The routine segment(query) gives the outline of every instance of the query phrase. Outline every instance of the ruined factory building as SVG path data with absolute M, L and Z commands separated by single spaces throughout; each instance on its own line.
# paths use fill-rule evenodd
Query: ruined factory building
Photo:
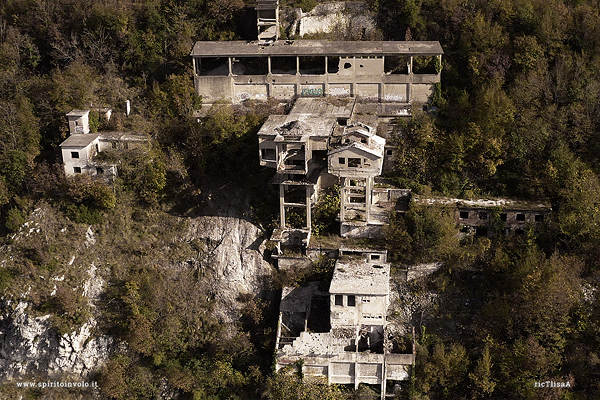
M 385 252 L 368 252 L 342 257 L 337 261 L 331 282 L 329 292 L 320 292 L 316 282 L 306 287 L 283 289 L 277 339 L 277 370 L 302 360 L 302 371 L 306 379 L 323 379 L 329 383 L 350 384 L 357 388 L 360 383 L 380 385 L 383 399 L 389 381 L 407 380 L 409 367 L 414 364 L 414 354 L 392 354 L 386 328 L 386 318 L 389 299 L 389 285 L 390 265 L 385 261 Z M 322 323 L 328 319 L 328 324 Z
M 196 91 L 208 104 L 222 98 L 238 102 L 247 99 L 266 99 L 270 97 L 283 100 L 289 100 L 300 97 L 353 97 L 366 100 L 405 103 L 426 102 L 433 92 L 435 84 L 440 82 L 441 57 L 443 52 L 439 42 L 397 41 L 358 41 L 286 40 L 262 41 L 228 41 L 222 42 L 198 41 L 192 51 Z

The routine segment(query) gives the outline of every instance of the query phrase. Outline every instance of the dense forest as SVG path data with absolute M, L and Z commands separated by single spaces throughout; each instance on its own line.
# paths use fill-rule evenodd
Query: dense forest
M 198 124 L 193 114 L 203 101 L 194 93 L 189 53 L 195 41 L 255 38 L 253 5 L 242 0 L 4 0 L 0 6 L 0 194 L 2 246 L 12 246 L 11 261 L 0 266 L 0 286 L 4 299 L 24 298 L 41 314 L 52 312 L 54 328 L 63 333 L 81 325 L 92 310 L 79 293 L 59 285 L 56 296 L 49 298 L 44 277 L 64 271 L 71 242 L 64 236 L 14 243 L 14 235 L 42 202 L 53 205 L 48 224 L 68 223 L 80 235 L 92 224 L 113 254 L 105 258 L 108 281 L 99 329 L 127 342 L 128 349 L 113 356 L 97 375 L 103 398 L 128 399 L 160 398 L 166 385 L 185 399 L 370 399 L 375 395 L 366 387 L 355 393 L 344 388 L 303 383 L 297 374 L 272 374 L 275 302 L 245 298 L 241 318 L 232 332 L 211 315 L 211 301 L 197 271 L 190 270 L 186 279 L 152 265 L 161 260 L 196 252 L 205 244 L 192 242 L 164 248 L 180 227 L 166 216 L 202 214 L 202 190 L 232 183 L 250 205 L 247 217 L 268 231 L 277 212 L 273 188 L 264 188 L 272 175 L 258 166 L 256 132 L 268 114 L 284 112 L 276 104 L 248 102 L 238 107 L 212 109 Z M 492 195 L 550 202 L 553 212 L 542 228 L 517 237 L 476 238 L 459 242 L 444 210 L 412 206 L 405 217 L 395 216 L 386 232 L 389 253 L 399 266 L 441 260 L 444 266 L 431 279 L 411 284 L 414 293 L 435 292 L 442 298 L 438 314 L 417 328 L 417 361 L 412 378 L 397 396 L 404 399 L 596 399 L 600 390 L 600 311 L 597 291 L 600 263 L 600 1 L 589 0 L 369 0 L 378 24 L 378 38 L 385 40 L 438 40 L 443 46 L 442 82 L 426 111 L 415 110 L 413 117 L 398 121 L 392 138 L 399 149 L 389 179 L 420 194 L 442 194 L 465 198 Z M 97 181 L 64 178 L 57 145 L 67 137 L 65 113 L 92 105 L 113 107 L 115 113 L 109 124 L 91 116 L 95 129 L 134 131 L 153 138 L 151 152 L 126 154 L 121 163 L 119 177 L 112 187 Z M 534 381 L 570 382 L 570 389 L 534 388 Z M 310 0 L 281 2 L 281 6 L 314 7 Z M 0 397 L 16 396 L 14 384 L 1 387 Z M 125 118 L 124 105 L 129 98 L 135 112 Z M 31 390 L 26 396 L 42 398 L 50 393 Z M 75 391 L 61 393 L 62 398 L 80 398 Z

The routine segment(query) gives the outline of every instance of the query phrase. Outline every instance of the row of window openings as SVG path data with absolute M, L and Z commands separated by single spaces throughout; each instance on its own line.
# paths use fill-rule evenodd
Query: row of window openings
M 335 297 L 334 301 L 336 306 L 343 306 L 344 304 L 344 295 L 335 295 Z M 354 295 L 348 295 L 347 298 L 347 306 L 354 307 L 356 304 L 356 296 Z M 368 297 L 362 297 L 362 302 L 365 303 L 370 303 L 370 298 Z
M 356 168 L 361 166 L 361 158 L 347 158 L 348 162 L 347 166 L 351 168 Z M 346 165 L 346 158 L 342 157 L 338 158 L 338 163 L 341 165 Z M 363 164 L 365 166 L 370 166 L 370 162 L 369 164 L 366 159 Z
M 96 167 L 96 172 L 99 176 L 100 175 L 104 174 L 104 169 L 101 167 Z M 82 173 L 82 168 L 80 167 L 74 167 L 74 173 L 78 174 Z
M 478 212 L 478 218 L 481 220 L 488 220 L 488 212 Z M 516 213 L 516 221 L 526 221 L 525 214 L 521 213 Z M 469 219 L 469 211 L 460 211 L 460 219 Z M 535 222 L 543 222 L 544 216 L 540 214 L 535 214 L 534 218 Z M 507 221 L 507 213 L 500 213 L 500 221 Z

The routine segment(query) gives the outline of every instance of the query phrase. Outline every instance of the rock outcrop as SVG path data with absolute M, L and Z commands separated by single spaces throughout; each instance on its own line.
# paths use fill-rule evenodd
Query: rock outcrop
M 35 317 L 30 316 L 27 312 L 28 304 L 24 302 L 20 302 L 14 305 L 7 301 L 2 306 L 3 312 L 0 316 L 0 381 L 17 379 L 33 375 L 47 377 L 57 376 L 62 374 L 75 375 L 86 377 L 107 360 L 114 340 L 107 336 L 94 337 L 92 331 L 96 321 L 92 318 L 78 330 L 69 334 L 59 335 L 57 331 L 51 328 L 50 315 Z

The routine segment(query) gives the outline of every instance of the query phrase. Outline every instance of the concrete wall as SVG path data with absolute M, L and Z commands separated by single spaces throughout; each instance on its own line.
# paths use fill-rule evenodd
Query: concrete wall
M 380 101 L 409 102 L 413 101 L 426 102 L 433 93 L 435 83 L 440 82 L 440 75 L 426 74 L 422 75 L 370 73 L 358 74 L 353 69 L 344 73 L 312 75 L 281 75 L 275 74 L 269 75 L 195 76 L 195 85 L 197 93 L 203 97 L 205 101 L 210 102 L 223 98 L 239 102 L 247 98 L 264 99 L 268 97 L 273 97 L 284 100 L 289 100 L 299 97 L 316 97 L 329 96 L 342 97 L 357 96 L 367 100 Z M 362 59 L 361 61 L 375 62 L 377 59 Z
M 335 304 L 336 293 L 331 295 L 330 300 L 331 320 L 332 326 L 338 325 L 357 325 L 361 324 L 372 325 L 384 324 L 387 307 L 387 296 L 376 295 L 342 294 L 336 294 L 342 297 L 343 301 L 343 305 L 339 306 Z M 348 295 L 354 295 L 355 301 L 355 306 L 348 306 Z
M 355 148 L 350 148 L 331 154 L 328 159 L 329 172 L 335 175 L 350 177 L 364 177 L 378 175 L 382 168 L 383 159 Z M 349 167 L 348 164 L 350 158 L 361 158 L 361 164 L 357 167 Z M 344 159 L 344 163 L 340 163 L 340 159 Z
M 384 238 L 383 229 L 383 225 L 372 225 L 368 224 L 362 225 L 356 225 L 349 223 L 342 223 L 340 228 L 341 232 L 341 236 L 347 238 L 367 238 L 380 239 Z
M 92 169 L 88 166 L 91 161 L 91 159 L 97 152 L 96 147 L 98 144 L 98 138 L 85 147 L 61 147 L 62 157 L 65 170 L 65 175 L 69 176 L 71 175 L 75 175 L 74 168 L 77 167 L 82 169 L 82 173 L 89 173 Z M 74 151 L 80 157 L 76 158 L 72 157 Z

